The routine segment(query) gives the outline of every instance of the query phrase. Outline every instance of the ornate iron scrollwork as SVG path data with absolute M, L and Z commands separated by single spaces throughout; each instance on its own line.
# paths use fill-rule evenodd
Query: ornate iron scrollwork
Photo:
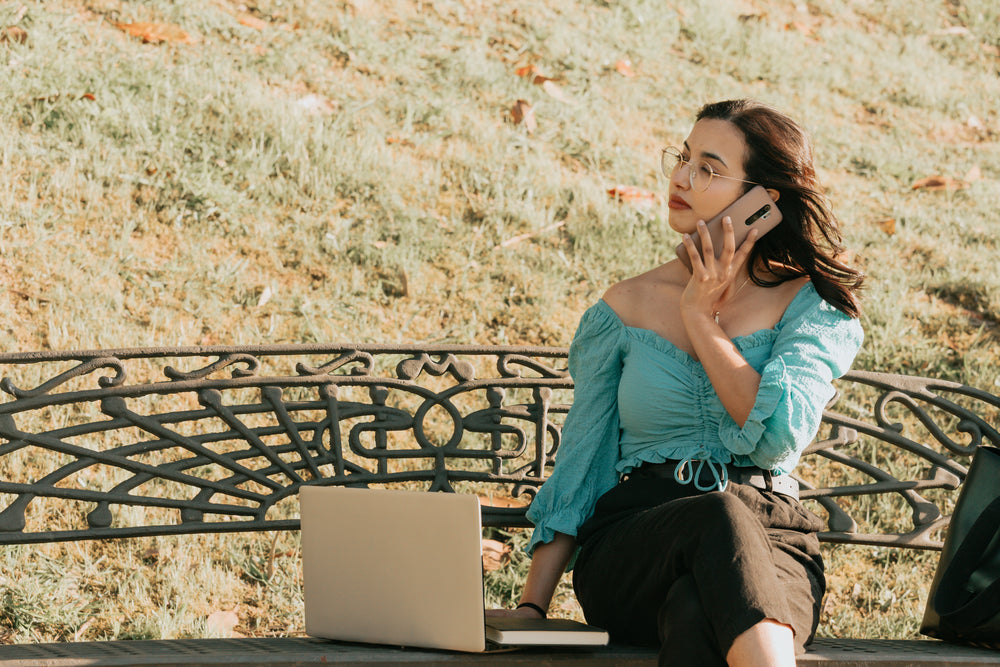
M 430 490 L 476 492 L 480 483 L 528 503 L 547 475 L 558 449 L 572 385 L 563 348 L 444 346 L 346 346 L 292 345 L 267 347 L 181 348 L 0 355 L 0 388 L 11 398 L 0 404 L 0 544 L 180 533 L 297 529 L 297 508 L 283 505 L 303 485 L 408 486 Z M 963 385 L 898 375 L 852 372 L 838 383 L 839 397 L 825 412 L 823 435 L 809 447 L 798 470 L 804 500 L 826 515 L 828 528 L 820 537 L 827 541 L 937 548 L 939 531 L 947 524 L 948 494 L 964 479 L 966 463 L 978 445 L 1000 443 L 995 427 L 1000 398 Z M 874 506 L 887 498 L 902 505 L 908 525 L 870 526 Z M 484 522 L 496 525 L 526 525 L 523 508 L 484 507 Z M 113 375 L 93 377 L 99 369 L 113 369 Z
M 14 398 L 0 407 L 0 498 L 0 544 L 180 533 L 291 529 L 297 527 L 297 510 L 275 510 L 304 484 L 357 485 L 399 485 L 448 491 L 479 482 L 506 486 L 508 495 L 531 494 L 542 482 L 557 447 L 565 406 L 552 406 L 552 387 L 571 389 L 569 375 L 551 364 L 565 362 L 565 350 L 448 346 L 425 348 L 278 346 L 271 348 L 185 348 L 158 350 L 122 350 L 101 354 L 6 355 L 0 359 L 4 390 Z M 107 367 L 116 369 L 116 377 L 60 394 L 67 382 Z M 484 508 L 486 523 L 524 523 L 523 510 Z M 30 368 L 53 374 L 32 390 L 16 389 L 16 376 Z M 144 381 L 126 385 L 126 368 L 142 366 Z M 69 503 L 81 511 L 50 512 L 53 503 Z M 513 358 L 525 372 L 490 372 L 507 367 Z M 22 465 L 22 459 L 47 462 L 39 467 Z

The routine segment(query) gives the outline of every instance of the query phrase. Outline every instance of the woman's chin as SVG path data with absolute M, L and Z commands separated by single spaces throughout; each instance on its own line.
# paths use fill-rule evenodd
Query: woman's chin
M 696 232 L 698 219 L 691 209 L 687 209 L 682 211 L 676 210 L 670 210 L 668 217 L 668 224 L 672 230 L 680 234 L 692 234 Z

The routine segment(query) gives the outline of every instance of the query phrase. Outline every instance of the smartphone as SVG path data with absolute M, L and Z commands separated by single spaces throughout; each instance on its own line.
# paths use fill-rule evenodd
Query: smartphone
M 782 214 L 763 186 L 755 186 L 707 223 L 706 222 L 716 257 L 720 256 L 723 250 L 723 218 L 729 216 L 732 220 L 734 233 L 735 245 L 738 248 L 752 229 L 758 229 L 758 239 L 777 225 L 782 220 Z M 684 263 L 688 270 L 693 270 L 686 246 L 682 243 L 676 247 L 676 255 Z M 703 256 L 701 245 L 701 235 L 695 231 L 691 236 L 699 252 Z

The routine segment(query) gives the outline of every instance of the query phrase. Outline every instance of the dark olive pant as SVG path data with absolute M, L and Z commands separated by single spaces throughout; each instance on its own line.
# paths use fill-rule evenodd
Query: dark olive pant
M 793 627 L 797 652 L 802 652 L 815 631 L 825 584 L 816 531 L 822 528 L 822 521 L 793 499 L 740 484 L 730 484 L 726 491 L 691 495 L 692 489 L 668 479 L 632 478 L 599 500 L 594 517 L 580 529 L 581 550 L 574 569 L 574 589 L 589 623 L 607 629 L 615 642 L 660 646 L 660 665 L 691 666 L 725 665 L 724 658 L 736 637 L 763 619 L 772 619 Z

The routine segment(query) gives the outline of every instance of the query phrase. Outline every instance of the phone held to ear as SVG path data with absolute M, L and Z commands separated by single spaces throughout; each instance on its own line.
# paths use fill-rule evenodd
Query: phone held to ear
M 752 229 L 758 229 L 758 239 L 777 225 L 782 220 L 782 214 L 763 186 L 755 186 L 707 223 L 715 256 L 719 257 L 723 250 L 723 218 L 730 217 L 733 224 L 735 247 L 738 248 Z M 682 243 L 676 247 L 676 255 L 684 263 L 688 270 L 693 270 L 686 246 Z M 701 245 L 701 236 L 697 232 L 691 235 L 700 255 L 704 257 Z

